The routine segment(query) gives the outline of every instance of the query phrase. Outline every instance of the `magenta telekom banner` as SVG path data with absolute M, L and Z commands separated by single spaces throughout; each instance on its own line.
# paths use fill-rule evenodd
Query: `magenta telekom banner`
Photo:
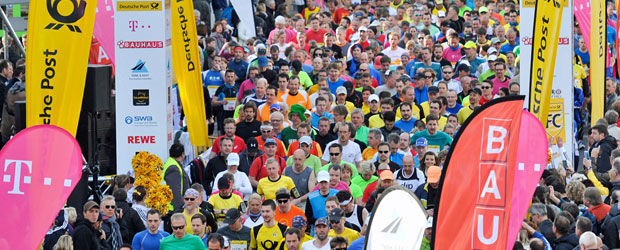
M 93 34 L 96 39 L 103 50 L 97 51 L 98 58 L 97 62 L 101 61 L 105 61 L 106 57 L 114 64 L 115 60 L 115 48 L 114 43 L 115 39 L 114 34 L 114 22 L 113 18 L 114 14 L 114 0 L 97 0 L 97 11 L 95 17 L 95 22 L 94 27 Z
M 510 212 L 510 217 L 508 235 L 507 250 L 511 250 L 517 236 L 530 203 L 531 199 L 547 163 L 547 137 L 545 129 L 537 118 L 525 109 L 522 114 L 517 155 L 517 170 L 515 173 L 515 181 L 512 188 L 513 192 L 512 200 L 513 208 Z
M 82 171 L 82 155 L 80 147 L 72 135 L 62 128 L 51 125 L 36 125 L 28 128 L 20 132 L 9 141 L 0 152 L 0 175 L 2 179 L 0 183 L 0 199 L 3 205 L 4 213 L 0 230 L 0 249 L 37 249 L 58 213 L 81 177 Z
M 583 37 L 588 50 L 590 52 L 590 15 L 591 11 L 590 0 L 574 0 L 574 14 L 576 18 Z

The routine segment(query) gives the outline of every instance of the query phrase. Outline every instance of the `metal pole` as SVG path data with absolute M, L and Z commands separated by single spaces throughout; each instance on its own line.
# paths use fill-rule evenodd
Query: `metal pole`
M 14 44 L 16 44 L 23 55 L 25 58 L 26 52 L 15 32 L 9 21 L 7 16 L 4 11 L 0 7 L 0 19 L 1 17 L 4 24 L 5 30 L 5 36 L 7 32 L 8 29 L 8 32 L 12 37 L 14 40 Z M 8 46 L 7 48 L 5 44 L 5 58 L 8 59 Z

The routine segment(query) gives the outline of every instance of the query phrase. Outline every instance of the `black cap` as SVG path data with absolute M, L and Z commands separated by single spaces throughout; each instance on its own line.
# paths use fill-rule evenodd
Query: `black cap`
M 428 93 L 438 93 L 439 91 L 438 87 L 436 86 L 431 86 L 429 87 L 428 88 Z
M 248 152 L 257 152 L 258 150 L 258 143 L 256 139 L 257 138 L 251 137 L 249 138 L 248 139 L 246 145 Z
M 339 208 L 334 208 L 329 214 L 329 219 L 330 221 L 334 220 L 341 220 L 345 215 L 343 210 Z
M 350 81 L 345 81 L 342 86 L 344 86 L 346 88 L 347 92 L 347 94 L 350 94 L 353 90 L 353 83 Z
M 478 88 L 472 88 L 474 89 L 470 89 L 468 94 L 471 94 L 471 92 L 474 92 L 478 94 L 478 95 L 482 95 L 482 93 L 480 89 Z
M 416 73 L 413 78 L 414 80 L 418 80 L 423 78 L 425 77 L 424 73 L 420 72 L 418 73 Z
M 221 189 L 226 189 L 230 188 L 230 183 L 226 177 L 221 177 L 218 181 L 218 189 L 223 190 Z
M 234 208 L 230 208 L 226 213 L 224 223 L 228 224 L 232 224 L 238 220 L 241 216 L 241 214 L 238 209 Z

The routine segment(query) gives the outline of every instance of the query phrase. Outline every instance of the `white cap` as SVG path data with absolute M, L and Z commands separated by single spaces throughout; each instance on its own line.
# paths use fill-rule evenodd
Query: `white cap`
M 493 61 L 497 60 L 498 57 L 495 55 L 491 55 L 488 57 L 488 61 Z
M 238 166 L 240 161 L 239 156 L 237 153 L 230 153 L 227 157 L 227 165 L 229 166 L 233 165 Z
M 346 95 L 347 93 L 347 91 L 345 87 L 343 86 L 341 86 L 337 88 L 336 93 L 337 95 L 344 94 Z
M 431 216 L 429 216 L 427 220 L 426 227 L 424 228 L 431 228 L 433 225 L 433 217 Z
M 330 176 L 328 172 L 324 170 L 323 170 L 319 172 L 317 176 L 317 182 L 319 183 L 325 181 L 325 182 L 329 182 L 330 178 Z
M 277 16 L 275 19 L 275 23 L 286 24 L 286 19 L 281 15 Z
M 364 32 L 368 31 L 367 27 L 363 26 L 360 26 L 358 29 L 358 31 L 366 31 Z
M 299 143 L 301 144 L 304 143 L 308 145 L 312 145 L 312 139 L 308 136 L 303 136 L 299 139 Z
M 497 53 L 497 49 L 496 48 L 491 46 L 491 47 L 488 48 L 487 53 L 488 54 Z
M 371 94 L 368 99 L 368 102 L 371 103 L 372 101 L 376 101 L 379 102 L 379 96 L 375 94 Z

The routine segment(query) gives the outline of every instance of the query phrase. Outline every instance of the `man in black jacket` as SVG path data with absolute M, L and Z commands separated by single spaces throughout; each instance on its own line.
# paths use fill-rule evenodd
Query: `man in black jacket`
M 243 113 L 245 117 L 242 121 L 237 124 L 236 135 L 242 138 L 246 143 L 249 138 L 255 137 L 261 135 L 260 129 L 261 123 L 255 119 L 256 117 L 256 112 L 257 108 L 255 102 L 246 102 L 242 108 Z
M 570 228 L 570 220 L 564 216 L 561 215 L 556 217 L 554 222 L 553 229 L 556 239 L 554 243 L 553 249 L 558 250 L 571 250 L 579 245 L 579 240 L 575 234 L 569 232 Z
M 533 222 L 537 224 L 539 230 L 547 240 L 547 241 L 551 243 L 555 241 L 556 237 L 553 231 L 553 223 L 548 219 L 547 214 L 547 205 L 540 203 L 535 203 L 530 206 L 529 212 L 531 216 Z
M 102 220 L 103 220 L 102 216 L 99 212 L 99 205 L 93 201 L 87 201 L 83 207 L 83 217 L 78 218 L 75 224 L 75 229 L 72 236 L 74 249 L 86 250 L 90 250 L 111 249 L 105 240 L 106 235 L 101 228 Z
M 123 216 L 120 220 L 124 221 L 120 224 L 125 224 L 125 230 L 121 230 L 123 241 L 127 243 L 132 241 L 136 233 L 146 230 L 145 226 L 137 212 L 131 208 L 131 204 L 126 203 L 127 197 L 127 192 L 123 189 L 119 189 L 113 192 L 117 209 L 122 210 Z
M 595 142 L 590 149 L 590 154 L 592 159 L 594 160 L 593 165 L 597 165 L 597 172 L 602 173 L 607 173 L 611 168 L 611 164 L 610 159 L 611 151 L 617 147 L 616 139 L 609 135 L 608 131 L 606 126 L 602 125 L 596 125 L 592 127 L 591 134 L 592 138 Z

